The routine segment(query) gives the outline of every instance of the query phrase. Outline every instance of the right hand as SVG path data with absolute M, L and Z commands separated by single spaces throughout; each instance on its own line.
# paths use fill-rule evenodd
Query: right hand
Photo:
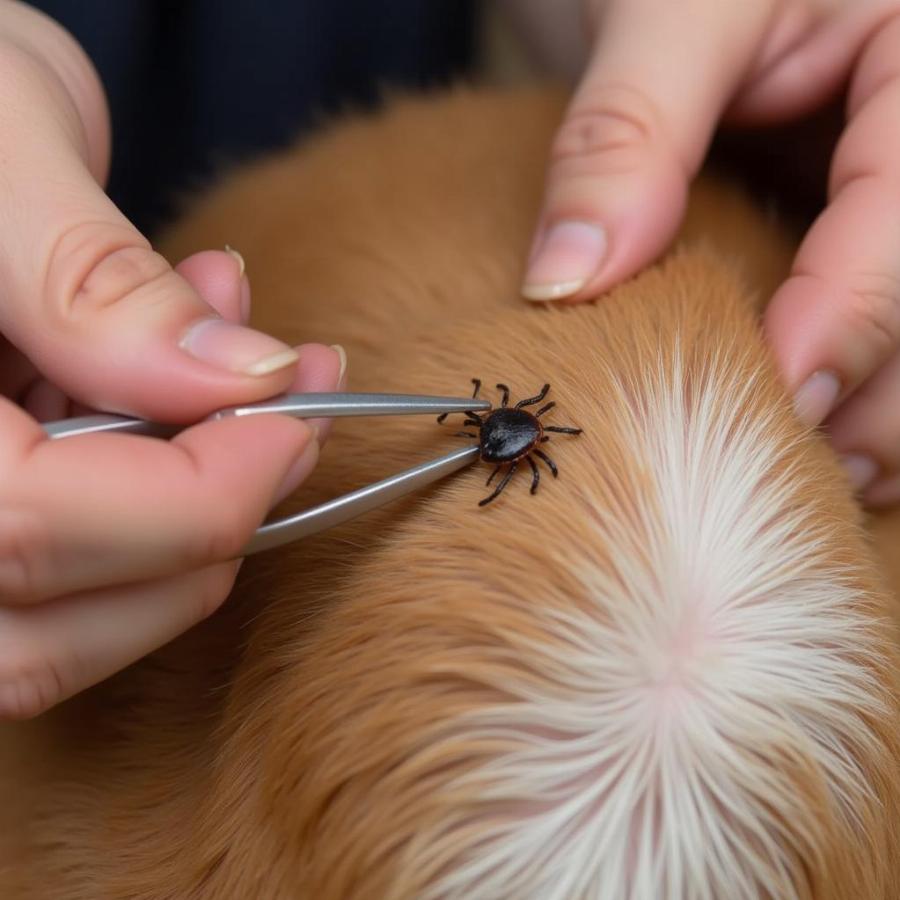
M 36 419 L 60 418 L 88 407 L 182 424 L 196 422 L 219 407 L 262 399 L 286 391 L 335 390 L 342 380 L 340 353 L 312 343 L 296 351 L 276 339 L 244 327 L 250 291 L 238 257 L 211 251 L 194 255 L 173 270 L 112 204 L 101 188 L 108 162 L 108 120 L 102 89 L 91 66 L 73 39 L 49 19 L 22 4 L 0 0 L 0 154 L 4 200 L 0 210 L 0 683 L 0 719 L 33 716 L 159 647 L 212 612 L 229 592 L 239 564 L 232 560 L 274 503 L 298 485 L 316 466 L 319 442 L 315 427 L 278 415 L 231 419 L 192 426 L 169 442 L 109 433 L 49 441 Z
M 845 122 L 831 154 L 826 203 L 800 243 L 792 268 L 767 305 L 762 326 L 798 417 L 808 425 L 822 424 L 862 500 L 873 507 L 900 503 L 900 107 L 900 0 L 689 0 L 585 0 L 593 41 L 589 61 L 554 140 L 543 207 L 522 294 L 532 300 L 587 301 L 637 273 L 671 244 L 684 215 L 689 185 L 699 170 L 719 121 L 765 124 L 796 122 L 846 93 Z M 791 150 L 782 134 L 768 159 L 779 159 Z M 550 3 L 532 7 L 547 16 Z

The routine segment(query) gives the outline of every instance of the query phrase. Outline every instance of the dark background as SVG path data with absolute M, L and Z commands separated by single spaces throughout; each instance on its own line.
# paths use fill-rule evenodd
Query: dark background
M 444 83 L 468 69 L 474 56 L 474 0 L 41 0 L 32 3 L 72 31 L 92 59 L 107 90 L 113 126 L 113 156 L 108 191 L 115 203 L 148 235 L 174 213 L 178 195 L 203 185 L 219 167 L 283 145 L 314 123 L 341 108 L 373 105 L 385 86 L 428 86 Z

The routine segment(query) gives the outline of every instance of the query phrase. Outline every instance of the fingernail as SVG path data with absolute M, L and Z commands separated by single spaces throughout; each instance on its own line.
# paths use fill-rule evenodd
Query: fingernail
M 312 429 L 313 433 L 301 454 L 291 466 L 275 493 L 272 503 L 273 507 L 281 502 L 296 490 L 299 486 L 311 473 L 317 463 L 320 449 L 317 429 Z
M 532 257 L 521 291 L 526 299 L 540 301 L 559 299 L 576 293 L 598 270 L 607 252 L 606 231 L 600 226 L 584 222 L 571 221 L 556 224 L 544 235 Z
M 233 248 L 226 244 L 224 246 L 224 251 L 234 258 L 238 264 L 239 268 L 238 274 L 239 278 L 243 277 L 245 270 L 245 262 L 242 255 Z
M 794 398 L 794 408 L 797 415 L 804 424 L 811 426 L 819 425 L 832 410 L 840 393 L 840 382 L 834 373 L 827 371 L 820 371 L 815 373 L 800 387 Z
M 194 358 L 217 368 L 240 374 L 255 376 L 264 376 L 296 363 L 299 357 L 296 351 L 282 342 L 266 334 L 232 323 L 220 318 L 206 318 L 192 324 L 180 342 L 181 348 Z
M 249 283 L 245 276 L 245 272 L 246 268 L 243 256 L 233 248 L 226 244 L 224 247 L 225 252 L 235 259 L 239 268 L 238 275 L 240 283 L 239 288 L 240 293 L 239 304 L 241 321 L 245 324 L 250 320 L 250 304 L 251 298 L 250 294 Z
M 876 481 L 866 492 L 863 498 L 866 504 L 873 506 L 886 506 L 896 504 L 900 499 L 900 475 L 894 475 L 894 476 Z
M 849 454 L 842 457 L 840 461 L 851 484 L 856 491 L 862 491 L 874 480 L 878 473 L 880 467 L 871 457 L 861 454 Z
M 347 367 L 347 356 L 346 352 L 342 346 L 337 344 L 329 346 L 339 355 L 340 361 L 340 367 L 338 381 L 339 390 L 343 383 Z

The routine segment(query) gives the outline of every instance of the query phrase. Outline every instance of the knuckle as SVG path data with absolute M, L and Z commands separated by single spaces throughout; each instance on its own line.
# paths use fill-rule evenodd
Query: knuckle
M 0 601 L 7 603 L 28 603 L 41 598 L 41 573 L 45 567 L 45 549 L 48 545 L 46 528 L 42 519 L 34 512 L 18 509 L 0 509 Z
M 165 259 L 157 253 L 132 229 L 103 223 L 80 223 L 61 234 L 50 254 L 45 282 L 45 295 L 51 310 L 66 319 L 76 319 L 115 305 L 141 287 L 157 280 L 172 271 Z
M 850 286 L 850 303 L 848 311 L 849 325 L 867 341 L 874 351 L 880 355 L 884 355 L 896 348 L 900 338 L 900 278 L 887 274 L 872 274 L 859 275 Z
M 551 148 L 551 164 L 573 170 L 575 175 L 587 168 L 596 169 L 598 165 L 630 167 L 654 139 L 656 115 L 651 103 L 631 89 L 618 88 L 605 91 L 603 95 L 592 97 L 590 104 L 575 107 L 567 116 L 556 135 Z

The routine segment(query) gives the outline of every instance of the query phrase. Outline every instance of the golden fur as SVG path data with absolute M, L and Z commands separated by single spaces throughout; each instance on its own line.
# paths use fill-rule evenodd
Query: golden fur
M 41 719 L 1 728 L 0 895 L 44 900 L 120 898 L 327 898 L 717 896 L 714 854 L 693 861 L 661 796 L 631 816 L 625 863 L 591 881 L 591 850 L 570 859 L 564 845 L 532 873 L 519 845 L 539 859 L 542 843 L 527 828 L 553 806 L 509 760 L 575 737 L 559 708 L 589 723 L 598 676 L 573 670 L 616 653 L 613 645 L 580 646 L 585 635 L 610 636 L 633 610 L 638 577 L 656 577 L 661 598 L 673 588 L 650 554 L 665 492 L 650 445 L 656 411 L 669 399 L 721 426 L 728 443 L 763 422 L 772 462 L 745 502 L 772 497 L 772 513 L 811 537 L 785 547 L 779 587 L 757 601 L 802 620 L 804 602 L 780 607 L 782 592 L 810 590 L 836 629 L 809 637 L 819 665 L 845 679 L 803 712 L 803 684 L 755 724 L 760 703 L 735 700 L 724 723 L 737 762 L 713 754 L 707 762 L 754 820 L 736 819 L 722 800 L 710 804 L 718 821 L 692 827 L 729 834 L 732 871 L 763 896 L 886 899 L 900 896 L 900 732 L 896 612 L 898 515 L 886 515 L 869 530 L 888 552 L 876 563 L 858 511 L 830 449 L 796 422 L 757 329 L 758 308 L 789 264 L 789 238 L 736 193 L 709 181 L 698 186 L 678 247 L 663 261 L 590 305 L 528 306 L 516 293 L 561 98 L 543 91 L 459 92 L 437 99 L 396 102 L 381 116 L 344 122 L 288 154 L 248 167 L 198 203 L 164 242 L 170 258 L 227 242 L 243 252 L 254 288 L 254 324 L 291 341 L 340 342 L 348 351 L 351 389 L 461 394 L 472 376 L 510 383 L 518 400 L 551 381 L 555 421 L 585 428 L 580 439 L 557 435 L 548 446 L 561 470 L 530 497 L 521 472 L 494 505 L 478 510 L 487 469 L 482 465 L 330 533 L 246 562 L 232 598 L 214 617 L 169 646 Z M 310 505 L 456 446 L 455 427 L 413 418 L 339 421 L 312 480 L 288 506 Z M 640 850 L 646 843 L 668 867 L 654 895 Z M 674 650 L 653 630 L 672 660 L 708 665 L 694 645 Z M 669 690 L 688 691 L 665 673 L 650 694 L 665 712 Z M 584 813 L 584 829 L 603 819 L 606 794 Z M 616 760 L 580 774 L 575 796 Z M 809 650 L 801 637 L 785 642 L 789 660 Z M 720 645 L 715 679 L 727 677 L 728 654 Z M 846 593 L 829 606 L 832 583 Z

